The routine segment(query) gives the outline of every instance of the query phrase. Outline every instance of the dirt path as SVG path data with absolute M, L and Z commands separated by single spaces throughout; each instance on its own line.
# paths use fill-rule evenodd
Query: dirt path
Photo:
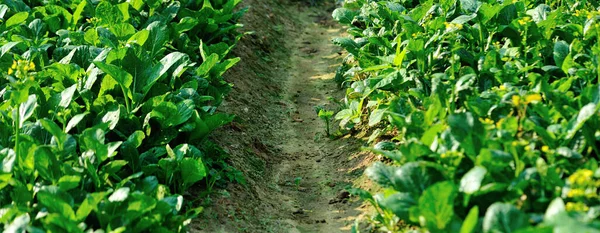
M 226 112 L 236 114 L 239 118 L 235 123 L 216 132 L 214 139 L 231 155 L 231 164 L 245 174 L 248 185 L 229 183 L 227 187 L 211 196 L 212 206 L 207 207 L 202 216 L 193 222 L 192 232 L 270 232 L 279 233 L 296 232 L 307 233 L 328 232 L 349 232 L 355 218 L 365 211 L 358 198 L 349 198 L 345 188 L 349 186 L 362 185 L 361 176 L 371 157 L 360 151 L 361 141 L 354 139 L 330 139 L 325 136 L 325 123 L 318 117 L 314 107 L 320 105 L 330 110 L 339 110 L 328 98 L 341 99 L 345 93 L 334 82 L 335 71 L 345 56 L 342 49 L 332 44 L 331 39 L 344 35 L 345 30 L 331 19 L 332 2 L 311 8 L 302 2 L 292 3 L 288 0 L 244 0 L 244 4 L 252 8 L 244 18 L 245 29 L 257 32 L 244 38 L 234 52 L 243 60 L 227 74 L 227 80 L 235 85 L 221 109 Z
M 315 7 L 311 8 L 299 7 L 297 16 L 301 23 L 296 32 L 292 32 L 296 40 L 289 40 L 287 46 L 290 50 L 290 66 L 287 71 L 289 76 L 285 85 L 285 98 L 290 116 L 283 124 L 282 130 L 274 134 L 281 139 L 279 147 L 283 161 L 274 166 L 274 175 L 271 181 L 275 187 L 274 197 L 281 201 L 281 211 L 290 213 L 289 219 L 284 220 L 292 226 L 289 232 L 337 232 L 348 231 L 352 218 L 358 214 L 348 202 L 348 194 L 343 188 L 350 183 L 347 164 L 343 163 L 347 155 L 334 153 L 344 147 L 343 143 L 329 140 L 325 134 L 325 123 L 317 117 L 314 106 L 323 105 L 331 109 L 330 102 L 327 98 L 339 92 L 334 81 L 335 71 L 342 58 L 341 49 L 331 43 L 331 39 L 339 36 L 344 32 L 339 26 L 330 20 L 330 12 Z

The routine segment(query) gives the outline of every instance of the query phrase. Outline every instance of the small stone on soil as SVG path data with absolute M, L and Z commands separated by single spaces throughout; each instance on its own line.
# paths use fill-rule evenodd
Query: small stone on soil
M 296 209 L 294 209 L 292 213 L 293 214 L 295 215 L 304 214 L 304 210 L 303 210 L 300 208 Z

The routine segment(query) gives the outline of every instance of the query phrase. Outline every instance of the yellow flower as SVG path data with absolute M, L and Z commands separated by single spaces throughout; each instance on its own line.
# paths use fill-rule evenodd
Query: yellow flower
M 504 120 L 505 119 L 501 119 L 496 122 L 496 127 L 500 128 Z
M 8 75 L 12 75 L 14 72 L 15 71 L 11 68 L 9 68 L 8 71 Z
M 453 29 L 461 30 L 463 29 L 463 25 L 462 24 L 452 23 L 444 22 L 445 26 L 447 30 L 455 30 Z
M 584 185 L 592 181 L 593 171 L 586 169 L 582 169 L 575 172 L 575 173 L 568 177 L 568 180 L 571 184 L 576 185 Z
M 13 60 L 12 66 L 11 67 L 12 69 L 16 69 L 17 67 L 17 62 Z
M 543 145 L 545 146 L 542 146 L 541 151 L 545 153 L 549 152 L 550 149 L 549 148 L 547 145 Z
M 30 70 L 34 70 L 35 68 L 35 64 L 32 62 L 30 62 L 28 68 Z
M 567 211 L 571 212 L 576 211 L 588 211 L 589 209 L 589 207 L 584 204 L 580 202 L 575 203 L 573 202 L 568 202 L 565 207 Z
M 571 197 L 569 198 L 576 197 L 580 197 L 585 195 L 585 193 L 583 189 L 572 189 L 567 193 L 567 197 Z
M 525 102 L 526 104 L 531 103 L 533 103 L 538 102 L 542 100 L 542 96 L 539 94 L 530 94 L 525 97 Z
M 494 121 L 488 118 L 487 117 L 484 121 L 484 123 L 489 124 L 493 124 L 494 122 Z
M 503 90 L 502 91 L 506 90 L 506 88 L 504 84 L 503 84 L 499 86 L 499 90 Z M 500 43 L 496 42 L 497 43 L 499 44 Z
M 520 96 L 516 95 L 513 95 L 512 97 L 512 101 L 513 105 L 518 106 L 520 103 Z

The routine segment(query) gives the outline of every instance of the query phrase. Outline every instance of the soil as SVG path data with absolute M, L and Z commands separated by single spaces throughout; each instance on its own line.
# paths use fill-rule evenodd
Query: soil
M 330 19 L 331 12 L 335 7 L 333 3 L 322 3 L 312 7 L 308 3 L 277 0 L 244 0 L 244 4 L 251 7 L 243 21 L 246 30 L 255 32 L 244 37 L 233 53 L 243 61 L 227 73 L 226 79 L 235 85 L 222 107 L 222 111 L 238 115 L 235 122 L 216 133 L 213 139 L 230 154 L 231 164 L 245 174 L 247 185 L 233 183 L 210 196 L 211 203 L 200 217 L 191 224 L 191 232 L 349 232 L 356 219 L 365 213 L 366 207 L 355 197 L 350 196 L 346 188 L 352 186 L 368 186 L 362 177 L 364 168 L 373 160 L 373 155 L 360 151 L 363 141 L 350 137 L 332 140 L 325 133 L 326 124 L 316 115 L 315 106 L 322 106 L 327 109 L 336 110 L 337 106 L 328 98 L 341 99 L 344 93 L 334 81 L 335 71 L 345 56 L 342 49 L 330 43 L 332 38 L 344 36 L 345 30 Z

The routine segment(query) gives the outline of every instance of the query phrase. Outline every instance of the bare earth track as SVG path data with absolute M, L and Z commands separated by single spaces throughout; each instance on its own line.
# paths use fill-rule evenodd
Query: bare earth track
M 284 130 L 279 132 L 279 138 L 283 139 L 280 147 L 283 161 L 274 167 L 275 173 L 272 181 L 281 191 L 278 197 L 285 209 L 291 210 L 292 215 L 289 222 L 294 226 L 289 232 L 337 232 L 350 229 L 346 227 L 351 216 L 357 216 L 358 212 L 348 207 L 347 200 L 348 194 L 341 188 L 350 182 L 344 178 L 347 169 L 343 167 L 344 157 L 334 156 L 339 143 L 332 142 L 324 136 L 325 123 L 316 116 L 314 106 L 321 105 L 328 105 L 327 97 L 332 95 L 337 90 L 334 81 L 335 70 L 342 58 L 339 48 L 330 43 L 332 38 L 340 36 L 341 30 L 328 20 L 328 15 L 321 10 L 313 8 L 300 11 L 298 15 L 299 20 L 305 23 L 295 38 L 288 47 L 292 49 L 291 56 L 291 65 L 288 70 L 289 77 L 286 83 L 286 98 L 292 102 L 290 106 L 290 119 L 284 123 Z
M 242 57 L 242 63 L 227 76 L 235 85 L 224 106 L 225 112 L 233 112 L 240 118 L 237 122 L 217 133 L 216 139 L 231 155 L 233 165 L 244 173 L 248 180 L 248 186 L 230 184 L 223 192 L 227 194 L 213 197 L 214 205 L 205 211 L 205 215 L 191 225 L 193 232 L 348 232 L 356 217 L 365 210 L 355 198 L 350 198 L 344 188 L 357 184 L 365 165 L 371 157 L 360 152 L 360 143 L 354 139 L 331 140 L 325 136 L 325 123 L 319 119 L 314 109 L 318 104 L 330 109 L 337 109 L 327 97 L 340 98 L 343 94 L 334 81 L 335 70 L 343 59 L 342 49 L 332 44 L 331 39 L 342 36 L 344 31 L 330 16 L 333 5 L 310 7 L 303 3 L 290 3 L 284 0 L 245 0 L 252 9 L 248 12 L 246 28 L 257 31 L 239 46 L 237 56 Z

